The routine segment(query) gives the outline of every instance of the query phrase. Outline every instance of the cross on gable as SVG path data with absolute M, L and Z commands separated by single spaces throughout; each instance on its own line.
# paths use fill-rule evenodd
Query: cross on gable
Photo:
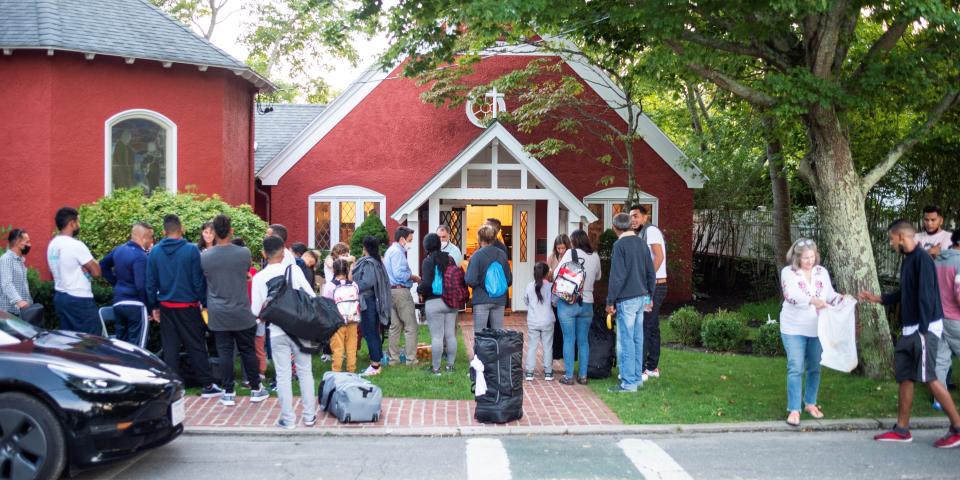
M 496 87 L 493 87 L 491 91 L 490 91 L 485 94 L 485 98 L 489 98 L 492 108 L 492 118 L 496 119 L 498 117 L 499 107 L 499 102 L 504 98 L 503 94 L 497 91 Z

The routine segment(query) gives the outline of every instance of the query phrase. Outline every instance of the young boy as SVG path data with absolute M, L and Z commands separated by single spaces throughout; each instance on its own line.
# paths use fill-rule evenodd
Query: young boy
M 334 279 L 324 284 L 323 296 L 335 301 L 345 323 L 337 331 L 330 340 L 330 346 L 332 353 L 332 371 L 338 372 L 343 371 L 342 361 L 346 352 L 346 370 L 352 373 L 356 372 L 356 366 L 358 335 L 357 325 L 360 320 L 360 304 L 359 289 L 353 282 L 348 280 L 349 264 L 345 259 L 338 259 L 333 262 L 332 268 Z

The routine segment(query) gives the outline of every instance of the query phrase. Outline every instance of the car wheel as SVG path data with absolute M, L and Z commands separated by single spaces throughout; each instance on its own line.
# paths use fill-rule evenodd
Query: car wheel
M 66 459 L 65 444 L 61 426 L 50 410 L 40 401 L 30 396 L 18 393 L 0 394 L 0 478 L 13 480 L 43 478 L 58 478 L 64 467 Z

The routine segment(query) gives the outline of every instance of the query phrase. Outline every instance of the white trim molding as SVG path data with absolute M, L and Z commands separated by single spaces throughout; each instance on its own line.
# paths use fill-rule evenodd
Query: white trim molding
M 592 204 L 602 205 L 604 214 L 604 230 L 612 228 L 612 206 L 615 204 L 625 204 L 628 191 L 628 187 L 611 187 L 593 193 L 584 197 L 583 203 L 588 206 Z M 651 223 L 656 225 L 659 219 L 659 198 L 642 191 L 638 191 L 638 199 L 641 204 L 648 203 L 653 205 L 653 210 L 651 213 Z M 629 209 L 629 204 L 624 206 Z
M 380 193 L 365 187 L 353 185 L 339 185 L 316 192 L 308 196 L 308 245 L 312 248 L 317 248 L 315 232 L 315 205 L 320 202 L 330 202 L 330 247 L 341 241 L 340 236 L 340 204 L 348 202 L 355 203 L 355 228 L 359 227 L 365 219 L 366 213 L 362 207 L 364 202 L 379 202 L 379 208 L 378 215 L 385 224 L 386 197 Z
M 166 182 L 162 187 L 171 192 L 177 192 L 177 173 L 178 169 L 177 142 L 178 137 L 177 126 L 171 119 L 155 111 L 144 109 L 131 109 L 116 114 L 108 118 L 104 123 L 104 195 L 109 195 L 112 190 L 112 127 L 119 122 L 132 119 L 144 119 L 160 125 L 166 132 L 165 158 Z

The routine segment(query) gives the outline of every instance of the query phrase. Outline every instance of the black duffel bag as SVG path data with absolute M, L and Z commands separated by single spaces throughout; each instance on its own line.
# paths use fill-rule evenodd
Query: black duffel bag
M 322 297 L 312 297 L 292 284 L 292 265 L 287 267 L 284 275 L 267 281 L 268 297 L 260 313 L 260 318 L 279 327 L 289 335 L 304 340 L 316 342 L 326 342 L 344 322 L 332 300 Z
M 600 317 L 599 320 L 595 317 L 588 332 L 589 352 L 589 356 L 587 374 L 588 378 L 595 379 L 601 379 L 610 377 L 612 368 L 614 366 L 616 357 L 616 333 L 613 328 L 608 329 L 606 325 L 605 318 Z
M 476 396 L 475 417 L 481 423 L 504 423 L 520 419 L 523 415 L 523 370 L 522 366 L 523 340 L 522 332 L 487 328 L 475 335 L 474 350 L 476 356 L 484 366 L 483 376 L 486 384 L 486 391 L 484 395 Z M 471 379 L 475 390 L 477 372 L 471 367 Z

